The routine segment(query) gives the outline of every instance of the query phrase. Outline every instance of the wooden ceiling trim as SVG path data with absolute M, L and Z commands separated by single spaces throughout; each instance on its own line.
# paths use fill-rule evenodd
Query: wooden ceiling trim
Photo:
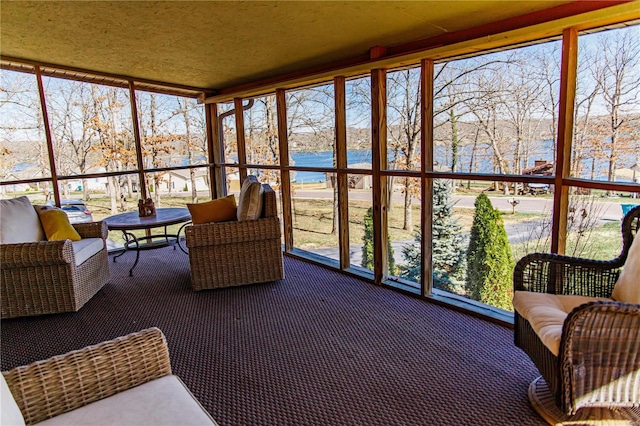
M 42 76 L 52 77 L 97 84 L 128 89 L 130 81 L 134 83 L 136 90 L 148 91 L 158 93 L 199 99 L 202 103 L 206 95 L 210 96 L 215 93 L 214 91 L 186 86 L 176 85 L 154 81 L 134 79 L 129 77 L 110 74 L 76 68 L 72 68 L 50 64 L 41 63 L 34 61 L 27 61 L 17 58 L 5 56 L 0 56 L 0 68 L 13 71 L 35 74 L 35 68 L 40 66 L 40 71 Z
M 515 30 L 522 28 L 558 20 L 569 17 L 599 10 L 608 7 L 631 2 L 632 0 L 608 0 L 604 1 L 577 1 L 503 20 L 475 27 L 470 29 L 448 33 L 426 39 L 408 43 L 387 49 L 389 55 L 401 55 L 453 44 L 468 40 L 486 37 Z
M 28 64 L 17 62 L 8 61 L 2 60 L 0 63 L 0 69 L 25 73 L 35 74 L 35 66 Z

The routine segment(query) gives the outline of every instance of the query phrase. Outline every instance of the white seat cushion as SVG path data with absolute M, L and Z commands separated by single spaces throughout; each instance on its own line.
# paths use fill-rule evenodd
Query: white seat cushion
M 44 241 L 45 235 L 38 216 L 28 197 L 24 196 L 16 198 L 0 200 L 0 244 L 35 242 Z
M 57 416 L 39 423 L 37 425 L 58 425 L 62 426 L 83 425 L 216 425 L 215 422 L 176 375 L 170 375 L 159 378 L 74 410 Z
M 556 356 L 559 354 L 559 347 L 562 334 L 563 323 L 570 312 L 575 308 L 583 304 L 594 301 L 608 299 L 573 295 L 558 295 L 525 291 L 516 291 L 514 295 L 513 302 L 514 309 L 525 319 L 530 323 L 533 329 L 540 338 L 544 345 Z
M 616 283 L 612 294 L 612 298 L 617 301 L 635 304 L 640 304 L 640 236 L 636 236 L 629 250 L 627 259 L 620 275 Z
M 75 258 L 75 263 L 77 267 L 104 248 L 105 244 L 104 240 L 101 238 L 87 238 L 77 241 L 73 241 L 72 244 L 74 252 Z
M 24 419 L 20 410 L 7 384 L 3 374 L 0 372 L 0 425 L 23 426 L 25 425 Z

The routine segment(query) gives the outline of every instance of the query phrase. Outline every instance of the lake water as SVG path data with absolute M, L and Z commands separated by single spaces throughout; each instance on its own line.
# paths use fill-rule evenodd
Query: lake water
M 320 151 L 318 152 L 294 152 L 290 153 L 291 158 L 294 166 L 301 167 L 316 167 L 329 168 L 333 167 L 333 152 L 329 151 Z M 354 168 L 371 168 L 372 156 L 371 151 L 365 150 L 349 150 L 347 153 L 347 165 Z M 474 172 L 479 173 L 493 173 L 493 155 L 487 152 L 476 153 L 474 160 L 477 164 L 474 168 Z M 463 146 L 459 149 L 458 156 L 458 172 L 468 172 L 468 165 L 472 156 L 472 146 Z M 325 181 L 325 172 L 308 172 L 297 172 L 296 177 L 296 181 L 300 182 L 302 179 L 304 183 L 321 182 Z M 449 164 L 451 154 L 446 152 L 445 146 L 436 146 L 434 150 L 434 158 L 436 163 Z M 534 158 L 541 159 L 550 161 L 553 155 L 553 151 L 551 151 L 541 153 Z M 389 150 L 388 154 L 389 162 L 394 159 L 393 151 Z M 367 163 L 369 166 L 355 166 L 362 163 Z
M 290 155 L 293 167 L 302 167 L 333 168 L 333 152 L 329 151 L 300 152 L 292 151 Z M 475 164 L 471 172 L 485 174 L 492 174 L 494 157 L 492 151 L 484 148 L 478 149 L 473 158 Z M 371 169 L 372 155 L 371 150 L 347 150 L 347 165 L 353 168 L 364 169 Z M 532 150 L 529 154 L 530 161 L 527 167 L 532 167 L 535 160 L 553 161 L 553 141 L 547 140 L 541 142 L 536 149 Z M 473 146 L 469 145 L 459 147 L 457 172 L 469 172 L 469 164 L 472 158 Z M 295 172 L 295 180 L 300 183 L 316 183 L 325 181 L 325 172 L 299 172 Z M 451 154 L 443 145 L 437 145 L 434 149 L 434 159 L 436 166 L 440 164 L 449 165 Z M 601 159 L 596 162 L 596 173 L 599 179 L 605 179 L 608 163 L 607 159 Z M 618 164 L 631 164 L 639 160 L 631 154 L 621 155 Z M 583 161 L 583 178 L 588 178 L 592 161 L 588 159 Z M 22 163 L 13 167 L 12 172 L 18 172 L 33 166 L 29 164 Z M 177 160 L 182 165 L 188 165 L 187 157 Z M 390 161 L 394 158 L 393 151 L 389 150 L 388 157 Z M 630 182 L 630 179 L 618 178 L 619 182 Z M 206 162 L 205 156 L 198 159 L 198 161 Z M 233 161 L 233 158 L 227 159 Z
M 329 168 L 333 167 L 333 151 L 321 151 L 319 152 L 295 152 L 289 153 L 295 167 L 316 167 Z M 474 160 L 475 164 L 472 173 L 490 174 L 494 173 L 494 160 L 493 151 L 482 149 L 475 153 Z M 529 163 L 525 168 L 532 167 L 535 160 L 542 160 L 553 163 L 553 140 L 545 140 L 529 153 Z M 370 168 L 371 160 L 371 150 L 348 150 L 347 155 L 347 165 L 356 168 Z M 460 146 L 458 153 L 458 163 L 457 172 L 469 172 L 469 164 L 472 157 L 473 145 Z M 325 182 L 325 172 L 296 172 L 296 182 Z M 437 145 L 434 149 L 434 160 L 436 165 L 441 164 L 450 165 L 450 154 L 443 145 Z M 606 180 L 606 172 L 608 168 L 608 161 L 604 159 L 596 160 L 596 175 Z M 583 163 L 583 178 L 588 178 L 592 165 L 592 159 L 585 159 Z M 632 158 L 633 154 L 621 155 L 619 164 L 624 163 L 630 164 L 639 160 Z M 618 182 L 630 182 L 630 179 L 618 178 Z M 394 158 L 391 150 L 387 153 L 390 161 Z M 368 163 L 370 166 L 353 166 L 360 163 Z
M 329 168 L 333 168 L 333 152 L 329 151 L 316 151 L 312 152 L 290 152 L 292 166 L 299 167 L 308 167 Z M 347 150 L 347 164 L 352 167 L 358 164 L 367 163 L 368 167 L 364 165 L 361 167 L 353 167 L 356 168 L 371 168 L 372 156 L 371 151 L 365 150 Z M 324 182 L 326 179 L 324 172 L 296 172 L 295 182 L 305 183 Z

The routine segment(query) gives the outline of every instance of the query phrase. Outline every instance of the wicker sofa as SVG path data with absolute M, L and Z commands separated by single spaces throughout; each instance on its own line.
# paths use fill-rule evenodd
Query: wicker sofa
M 276 192 L 267 184 L 263 184 L 262 213 L 260 219 L 209 223 L 189 226 L 185 227 L 186 243 L 189 251 L 192 290 L 212 289 L 278 280 L 284 278 L 284 274 L 280 224 L 277 212 Z
M 37 232 L 31 235 L 21 234 L 22 242 L 0 243 L 1 311 L 2 318 L 8 318 L 77 311 L 100 290 L 109 277 L 108 257 L 106 243 L 108 231 L 106 222 L 93 222 L 72 225 L 83 240 L 73 242 L 69 240 L 46 241 L 40 228 L 41 238 Z M 20 226 L 33 228 L 40 227 L 37 214 L 34 209 L 33 214 L 19 214 Z M 6 202 L 2 207 L 3 222 L 2 226 L 10 227 L 8 208 Z M 27 198 L 25 206 L 31 206 Z
M 530 254 L 521 259 L 515 267 L 514 278 L 515 344 L 526 352 L 542 375 L 531 384 L 529 394 L 533 407 L 548 421 L 584 420 L 584 416 L 609 416 L 613 419 L 633 419 L 630 423 L 640 422 L 640 358 L 638 354 L 640 344 L 640 207 L 636 207 L 625 216 L 622 226 L 623 246 L 621 255 L 610 261 L 603 261 L 548 254 Z M 588 413 L 595 406 L 599 414 Z
M 129 335 L 3 372 L 1 424 L 6 425 L 32 424 L 47 425 L 83 425 L 87 424 L 104 425 L 216 425 L 214 421 L 177 376 L 172 375 L 166 338 L 158 328 L 150 328 Z

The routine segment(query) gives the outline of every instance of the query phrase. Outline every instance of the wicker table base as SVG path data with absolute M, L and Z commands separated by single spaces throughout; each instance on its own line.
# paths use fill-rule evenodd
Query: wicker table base
M 562 412 L 556 405 L 554 396 L 550 391 L 547 384 L 541 375 L 531 383 L 529 389 L 529 398 L 533 408 L 542 418 L 550 424 L 556 426 L 625 426 L 640 425 L 640 408 L 633 409 L 629 408 L 614 409 L 600 408 L 596 407 L 590 408 L 582 408 L 573 416 L 569 416 Z

